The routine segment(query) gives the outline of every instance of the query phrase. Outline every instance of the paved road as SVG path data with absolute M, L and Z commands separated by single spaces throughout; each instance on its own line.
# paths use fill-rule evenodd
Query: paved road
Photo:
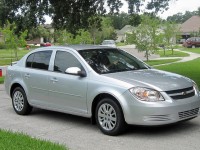
M 75 150 L 142 150 L 200 150 L 200 117 L 187 122 L 183 122 L 179 124 L 169 126 L 149 128 L 145 127 L 130 126 L 125 134 L 115 137 L 108 136 L 104 135 L 100 132 L 96 126 L 90 124 L 90 120 L 80 117 L 54 112 L 38 109 L 34 109 L 30 115 L 26 116 L 20 116 L 15 113 L 12 108 L 10 99 L 5 93 L 3 85 L 0 85 L 0 128 L 3 129 L 11 130 L 25 133 L 37 138 L 46 139 L 57 142 L 67 145 L 70 149 Z

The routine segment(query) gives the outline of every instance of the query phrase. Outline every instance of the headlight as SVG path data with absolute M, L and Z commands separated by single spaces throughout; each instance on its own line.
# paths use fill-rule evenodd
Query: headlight
M 131 88 L 129 91 L 138 99 L 142 101 L 153 102 L 159 101 L 163 101 L 165 100 L 161 94 L 159 94 L 161 93 L 155 90 L 141 87 L 134 87 L 136 88 Z
M 195 91 L 199 96 L 200 94 L 199 89 L 196 83 L 193 83 L 193 87 Z

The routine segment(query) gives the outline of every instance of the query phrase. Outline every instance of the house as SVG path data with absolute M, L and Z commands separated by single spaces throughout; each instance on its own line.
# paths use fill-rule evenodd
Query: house
M 47 43 L 48 42 L 53 43 L 54 41 L 54 39 L 52 38 L 38 37 L 35 38 L 30 40 L 27 40 L 27 44 L 32 45 L 37 45 L 43 43 Z M 44 27 L 44 28 L 48 30 L 50 34 L 53 34 L 54 33 L 54 29 L 51 24 L 46 24 L 42 26 Z
M 126 25 L 120 30 L 116 30 L 117 35 L 117 39 L 116 42 L 119 42 L 126 41 L 126 33 L 132 33 L 135 28 L 136 27 L 134 27 L 130 25 Z
M 197 35 L 200 31 L 200 16 L 193 16 L 187 20 L 182 24 L 181 23 L 180 29 L 182 36 L 183 39 L 187 39 L 188 38 L 192 35 L 195 36 L 196 33 Z

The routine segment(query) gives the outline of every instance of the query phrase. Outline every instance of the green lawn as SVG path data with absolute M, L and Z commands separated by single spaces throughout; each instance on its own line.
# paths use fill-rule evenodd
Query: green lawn
M 157 52 L 155 53 L 161 56 L 159 57 L 185 57 L 189 56 L 189 54 L 182 52 L 178 51 L 174 51 L 173 55 L 172 56 L 172 51 L 170 50 L 166 50 L 165 52 L 165 56 L 164 54 L 164 50 L 160 50 Z
M 183 75 L 192 79 L 197 83 L 200 88 L 200 68 L 199 66 L 200 62 L 200 58 L 190 61 L 181 63 L 177 63 L 168 65 L 155 67 L 156 68 L 158 69 L 167 71 L 177 73 Z
M 16 60 L 11 59 L 13 60 L 9 59 L 4 59 L 0 58 L 0 66 L 10 65 L 12 60 L 12 62 Z
M 3 84 L 4 82 L 4 77 L 0 77 L 0 84 Z
M 180 60 L 182 59 L 165 59 L 161 60 L 149 60 L 148 62 L 144 62 L 150 65 L 151 66 L 162 64 L 170 63 L 175 62 Z
M 15 57 L 14 52 L 14 50 L 10 50 L 2 49 L 4 50 L 0 50 L 0 59 L 5 58 L 14 58 Z M 28 50 L 17 50 L 18 56 L 20 59 L 22 57 L 30 51 Z
M 51 141 L 38 140 L 40 139 L 33 138 L 29 136 L 19 133 L 13 133 L 9 131 L 0 130 L 0 149 L 3 150 L 66 150 L 67 148 L 65 146 L 50 142 Z
M 180 50 L 191 52 L 200 54 L 200 48 L 180 48 Z
M 119 42 L 115 44 L 118 46 L 124 46 L 128 44 L 125 43 Z
M 15 59 L 14 50 L 8 50 L 2 49 L 4 50 L 0 50 L 0 66 L 7 65 L 11 64 L 11 58 L 12 60 L 13 61 L 17 61 Z M 29 52 L 29 50 L 18 50 L 18 59 L 22 58 L 23 56 Z

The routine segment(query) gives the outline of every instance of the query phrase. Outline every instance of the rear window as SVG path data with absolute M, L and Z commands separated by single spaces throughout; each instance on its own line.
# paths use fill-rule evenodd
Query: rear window
M 29 68 L 33 68 L 37 69 L 48 70 L 49 66 L 50 59 L 51 57 L 52 51 L 48 50 L 50 51 L 43 51 L 32 53 L 32 54 L 28 56 L 26 63 L 26 67 Z

